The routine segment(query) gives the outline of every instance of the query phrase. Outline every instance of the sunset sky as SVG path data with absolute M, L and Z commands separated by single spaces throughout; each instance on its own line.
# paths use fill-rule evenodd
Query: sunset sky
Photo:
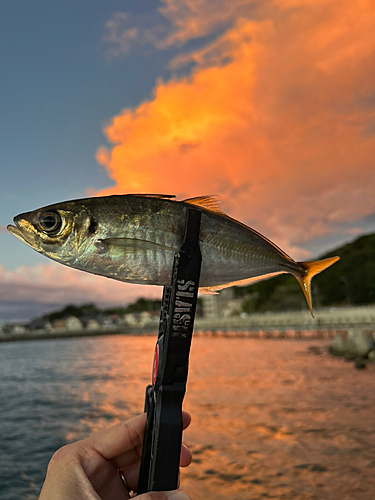
M 1 101 L 0 105 L 0 320 L 27 318 L 69 302 L 123 303 L 141 296 L 160 296 L 161 289 L 119 283 L 63 267 L 32 251 L 5 230 L 15 214 L 67 199 L 110 193 L 153 193 L 175 194 L 180 199 L 201 195 L 220 194 L 224 211 L 271 238 L 295 259 L 308 260 L 359 235 L 375 231 L 375 3 L 370 0 L 105 0 L 51 2 L 47 0 L 6 0 L 1 4 L 0 27 Z

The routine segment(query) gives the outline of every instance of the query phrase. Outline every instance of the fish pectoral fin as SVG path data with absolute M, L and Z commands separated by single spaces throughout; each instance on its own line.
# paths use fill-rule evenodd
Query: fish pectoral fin
M 134 253 L 138 251 L 149 251 L 147 250 L 158 251 L 162 250 L 167 251 L 171 251 L 175 252 L 177 250 L 171 247 L 154 242 L 143 240 L 131 238 L 109 238 L 105 239 L 101 239 L 100 242 L 101 243 L 108 246 L 118 247 L 122 249 L 126 253 Z
M 209 287 L 200 287 L 199 290 L 200 293 L 213 295 L 216 294 L 221 290 L 230 287 L 238 285 L 250 285 L 260 281 L 265 280 L 280 274 L 284 274 L 289 271 L 278 271 L 276 272 L 268 273 L 263 275 L 244 279 L 231 282 L 220 285 L 213 286 Z

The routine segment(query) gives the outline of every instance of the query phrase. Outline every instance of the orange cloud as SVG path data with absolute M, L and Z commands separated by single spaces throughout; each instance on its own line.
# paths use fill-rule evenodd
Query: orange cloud
M 190 76 L 157 82 L 152 100 L 142 103 L 135 109 L 124 109 L 104 130 L 111 148 L 100 148 L 97 153 L 97 161 L 105 166 L 115 185 L 102 193 L 157 192 L 187 197 L 205 194 L 220 194 L 225 210 L 269 236 L 295 257 L 303 257 L 302 243 L 340 229 L 343 223 L 358 220 L 375 211 L 374 181 L 375 133 L 375 3 L 363 0 L 277 0 L 258 4 L 257 20 L 250 20 L 248 12 L 214 42 L 198 51 L 178 56 L 170 63 L 172 68 L 193 61 L 196 65 Z M 212 13 L 209 1 L 171 1 L 166 6 L 200 5 L 195 17 L 206 18 L 207 29 L 213 29 L 208 20 Z M 232 3 L 223 1 L 220 5 L 232 15 Z M 194 35 L 185 31 L 181 39 Z M 235 3 L 249 6 L 251 2 Z

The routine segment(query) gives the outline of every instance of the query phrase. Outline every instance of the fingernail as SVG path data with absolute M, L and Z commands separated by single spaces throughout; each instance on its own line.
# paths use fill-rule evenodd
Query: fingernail
M 189 496 L 184 491 L 178 490 L 173 490 L 165 492 L 169 500 L 191 500 Z

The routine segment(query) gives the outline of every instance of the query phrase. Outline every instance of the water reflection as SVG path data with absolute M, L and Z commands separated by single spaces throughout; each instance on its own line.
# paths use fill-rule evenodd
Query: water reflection
M 85 437 L 90 433 L 129 418 L 142 412 L 143 410 L 145 387 L 150 383 L 151 373 L 151 367 L 155 338 L 145 337 L 113 336 L 103 338 L 98 342 L 93 341 L 85 354 L 85 368 L 78 367 L 79 371 L 84 371 L 85 375 L 80 381 L 79 391 L 85 400 L 91 403 L 92 411 L 81 419 L 75 429 L 70 431 L 66 436 L 67 443 Z
M 186 406 L 194 416 L 194 426 L 187 432 L 186 440 L 192 444 L 194 459 L 192 466 L 182 474 L 182 482 L 194 499 L 212 498 L 219 499 L 232 495 L 237 499 L 273 498 L 282 499 L 339 499 L 343 498 L 368 499 L 373 495 L 374 485 L 372 475 L 375 464 L 374 447 L 375 420 L 372 411 L 375 400 L 375 392 L 368 391 L 375 374 L 375 366 L 367 373 L 360 373 L 338 360 L 307 354 L 307 344 L 297 342 L 199 338 L 195 341 L 191 359 L 191 374 Z
M 193 415 L 192 424 L 185 434 L 185 441 L 193 451 L 193 464 L 182 472 L 181 483 L 194 500 L 232 498 L 242 500 L 271 498 L 284 499 L 343 499 L 370 500 L 375 489 L 373 474 L 375 467 L 375 419 L 373 415 L 375 393 L 372 389 L 375 372 L 375 365 L 364 372 L 355 371 L 341 360 L 307 353 L 309 343 L 290 341 L 196 337 L 193 341 L 187 394 L 184 407 Z M 109 337 L 14 344 L 1 351 L 2 389 L 0 396 L 2 425 L 6 424 L 0 445 L 6 456 L 0 458 L 0 491 L 2 499 L 34 498 L 44 474 L 44 469 L 52 452 L 64 443 L 85 437 L 92 432 L 137 414 L 143 410 L 145 388 L 150 380 L 155 337 L 113 336 Z
M 375 421 L 369 410 L 375 399 L 375 394 L 369 395 L 367 384 L 371 384 L 375 372 L 359 373 L 340 361 L 308 354 L 306 343 L 239 339 L 195 338 L 192 347 L 189 381 L 185 407 L 193 416 L 193 424 L 184 437 L 194 454 L 193 464 L 182 473 L 182 484 L 195 500 L 226 498 L 232 494 L 237 499 L 264 498 L 337 499 L 349 494 L 358 499 L 368 499 L 373 486 L 372 469 L 375 465 L 373 452 Z M 94 380 L 81 382 L 81 391 L 96 409 L 97 418 L 83 418 L 69 439 L 76 439 L 88 431 L 131 416 L 142 410 L 144 390 L 150 379 L 151 363 L 155 338 L 145 337 L 112 337 L 92 345 L 85 359 L 95 373 Z

